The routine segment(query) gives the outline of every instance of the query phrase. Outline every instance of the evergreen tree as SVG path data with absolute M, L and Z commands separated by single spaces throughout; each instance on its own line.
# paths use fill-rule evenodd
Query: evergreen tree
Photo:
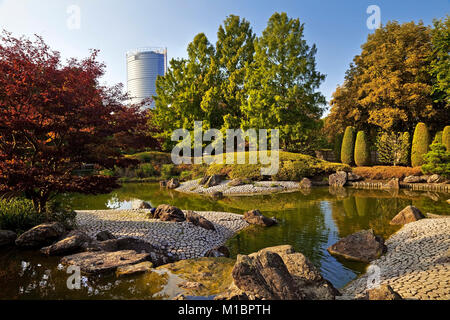
M 355 147 L 355 155 L 354 153 L 355 164 L 358 166 L 366 166 L 370 165 L 371 160 L 370 153 L 369 143 L 365 133 L 364 131 L 359 131 L 356 138 Z
M 423 156 L 428 152 L 430 143 L 430 139 L 429 132 L 427 126 L 423 123 L 418 123 L 414 132 L 411 155 L 411 163 L 413 167 L 420 166 L 424 163 Z
M 347 127 L 344 134 L 341 151 L 341 161 L 342 163 L 350 165 L 354 163 L 355 137 L 355 128 L 353 127 Z

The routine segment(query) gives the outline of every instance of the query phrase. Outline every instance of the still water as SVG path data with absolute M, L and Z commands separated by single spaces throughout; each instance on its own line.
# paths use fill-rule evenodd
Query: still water
M 227 242 L 233 257 L 239 254 L 248 254 L 266 247 L 284 244 L 290 244 L 298 251 L 306 255 L 319 270 L 324 277 L 340 288 L 363 272 L 367 265 L 339 260 L 329 254 L 326 249 L 341 238 L 363 229 L 373 229 L 375 233 L 387 238 L 399 228 L 389 225 L 389 221 L 402 209 L 411 204 L 419 208 L 422 212 L 445 215 L 450 213 L 446 201 L 449 195 L 429 192 L 415 192 L 404 190 L 396 192 L 344 189 L 337 191 L 326 188 L 314 188 L 309 192 L 299 192 L 252 196 L 230 197 L 217 201 L 205 196 L 186 194 L 160 189 L 159 184 L 124 184 L 121 188 L 107 195 L 88 196 L 73 194 L 63 195 L 62 200 L 79 210 L 122 209 L 131 208 L 132 201 L 137 199 L 149 201 L 154 206 L 169 204 L 185 209 L 204 211 L 226 211 L 240 214 L 252 209 L 259 209 L 264 215 L 277 218 L 279 225 L 269 228 L 251 227 L 243 231 Z M 154 298 L 161 299 L 171 297 L 164 292 L 165 288 L 155 276 L 138 276 L 124 280 L 106 278 L 84 279 L 90 283 L 81 290 L 69 291 L 65 283 L 67 276 L 64 270 L 58 270 L 58 258 L 44 258 L 35 253 L 0 250 L 0 288 L 5 289 L 0 292 L 0 298 L 63 298 L 67 299 L 100 298 Z

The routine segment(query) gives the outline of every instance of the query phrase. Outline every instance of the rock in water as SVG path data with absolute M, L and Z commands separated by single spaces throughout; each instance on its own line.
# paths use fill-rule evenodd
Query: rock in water
M 364 300 L 403 300 L 401 296 L 396 292 L 388 285 L 381 285 L 380 287 L 371 289 L 366 291 L 365 296 L 361 299 Z
M 261 214 L 259 210 L 250 210 L 244 214 L 244 220 L 250 224 L 265 226 L 271 226 L 275 224 L 276 224 L 276 220 L 266 217 Z
M 15 242 L 17 246 L 27 248 L 34 248 L 46 246 L 63 236 L 66 230 L 62 224 L 58 222 L 51 223 L 47 223 L 39 225 L 27 231 L 17 238 Z
M 349 172 L 347 176 L 347 180 L 353 182 L 362 180 L 362 177 L 351 172 Z
M 382 237 L 374 235 L 373 230 L 364 230 L 348 236 L 342 239 L 327 249 L 329 250 L 330 254 L 343 257 L 344 258 L 350 260 L 368 263 L 373 260 L 378 259 L 382 254 L 386 252 L 387 248 L 384 243 L 384 239 Z
M 118 267 L 116 271 L 116 276 L 120 277 L 133 275 L 140 274 L 148 272 L 153 268 L 153 264 L 150 262 L 146 261 L 137 264 Z
M 150 209 L 153 207 L 148 202 L 140 200 L 135 200 L 133 201 L 132 202 L 132 210 Z
M 405 183 L 417 183 L 424 182 L 422 177 L 421 176 L 417 176 L 411 175 L 406 177 L 405 177 L 403 181 Z
M 164 221 L 180 222 L 185 221 L 185 216 L 183 212 L 179 209 L 176 207 L 168 205 L 162 205 L 158 206 L 154 214 L 154 218 Z
M 303 189 L 310 189 L 312 187 L 312 183 L 310 179 L 306 178 L 305 178 L 300 182 L 299 187 Z
M 230 257 L 230 253 L 229 249 L 225 246 L 220 246 L 210 250 L 205 253 L 205 257 Z
M 222 181 L 222 177 L 219 175 L 214 175 L 210 176 L 206 183 L 203 184 L 205 188 L 207 188 L 219 185 Z
M 55 256 L 69 254 L 79 252 L 86 249 L 92 240 L 87 234 L 81 231 L 76 230 L 71 232 L 63 239 L 50 246 L 42 248 L 40 251 L 44 254 L 50 256 Z
M 190 222 L 196 226 L 197 226 L 201 227 L 205 229 L 214 231 L 216 230 L 212 222 L 211 222 L 202 216 L 198 214 L 193 211 L 187 211 L 186 214 L 186 221 L 189 222 Z
M 167 187 L 167 181 L 164 180 L 159 182 L 161 188 L 163 188 Z
M 394 178 L 382 186 L 383 189 L 399 189 L 400 187 L 399 183 L 399 179 L 398 178 Z
M 107 230 L 99 232 L 96 236 L 96 240 L 99 241 L 104 241 L 109 240 L 116 239 L 116 238 L 112 233 Z
M 175 189 L 179 187 L 180 185 L 180 183 L 178 179 L 172 178 L 174 179 L 170 179 L 167 183 L 167 188 L 170 189 Z
M 445 179 L 439 175 L 438 174 L 434 174 L 432 175 L 428 178 L 427 183 L 441 183 L 445 181 Z
M 0 247 L 5 246 L 13 245 L 17 237 L 17 235 L 15 232 L 8 230 L 0 230 Z
M 391 225 L 402 225 L 417 221 L 421 219 L 426 218 L 425 217 L 418 208 L 415 207 L 410 205 L 405 208 L 394 217 L 390 222 Z
M 72 255 L 62 258 L 61 263 L 65 265 L 72 265 L 79 266 L 82 272 L 89 274 L 101 274 L 113 272 L 119 267 L 137 264 L 149 260 L 151 256 L 147 253 L 138 253 L 132 250 L 123 250 L 125 251 L 107 252 L 85 252 Z
M 347 172 L 343 171 L 339 171 L 329 176 L 329 185 L 335 187 L 344 187 L 347 182 L 348 176 Z

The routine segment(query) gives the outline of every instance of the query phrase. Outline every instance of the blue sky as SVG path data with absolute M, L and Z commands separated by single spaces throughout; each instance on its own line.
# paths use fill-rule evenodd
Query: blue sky
M 405 0 L 386 1 L 376 0 L 367 1 L 363 0 L 317 0 L 313 1 L 291 0 L 149 0 L 0 0 L 0 29 L 6 29 L 16 35 L 41 35 L 52 48 L 61 52 L 64 57 L 86 57 L 90 48 L 101 49 L 100 59 L 107 64 L 107 73 L 103 80 L 109 84 L 121 82 L 126 84 L 126 69 L 125 54 L 130 49 L 149 46 L 163 46 L 168 48 L 169 59 L 186 56 L 186 47 L 198 32 L 204 32 L 213 44 L 216 40 L 217 29 L 227 15 L 236 14 L 249 20 L 255 32 L 258 36 L 265 27 L 270 16 L 275 12 L 286 12 L 290 17 L 299 18 L 305 25 L 305 37 L 309 44 L 315 43 L 318 49 L 317 58 L 318 70 L 328 76 L 321 89 L 329 101 L 336 86 L 342 83 L 347 68 L 354 56 L 360 52 L 360 46 L 371 32 L 365 24 L 369 16 L 366 12 L 368 5 L 378 5 L 381 11 L 381 20 L 383 24 L 390 20 L 396 20 L 401 22 L 422 20 L 426 24 L 431 24 L 433 18 L 441 18 L 450 13 L 450 0 L 409 1 Z M 71 4 L 80 7 L 80 29 L 68 29 L 67 22 L 71 15 L 66 11 Z

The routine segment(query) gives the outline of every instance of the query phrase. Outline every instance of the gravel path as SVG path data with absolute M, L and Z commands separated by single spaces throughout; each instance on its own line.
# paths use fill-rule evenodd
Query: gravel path
M 260 193 L 260 194 L 280 192 L 285 192 L 299 190 L 299 182 L 289 181 L 262 181 L 244 185 L 232 187 L 228 186 L 228 183 L 232 180 L 226 180 L 222 181 L 219 185 L 209 188 L 205 188 L 198 183 L 202 180 L 197 178 L 197 180 L 193 180 L 182 183 L 176 190 L 180 192 L 190 193 L 207 194 L 211 194 L 214 192 L 220 191 L 225 195 L 240 195 Z
M 405 299 L 436 300 L 450 300 L 450 218 L 441 218 L 439 219 L 424 219 L 406 225 L 386 241 L 388 253 L 372 263 L 369 267 L 379 266 L 381 284 L 388 284 Z M 363 293 L 367 287 L 368 277 L 373 278 L 369 272 L 345 286 L 342 299 L 348 299 Z
M 93 211 L 77 211 L 77 223 L 80 229 L 88 233 L 90 236 L 95 237 L 98 232 L 108 230 L 117 237 L 132 237 L 140 239 L 163 248 L 183 259 L 202 257 L 207 251 L 223 244 L 237 232 L 248 226 L 247 222 L 244 221 L 241 215 L 223 212 L 196 212 L 203 216 L 214 224 L 216 231 L 207 230 L 203 228 L 195 226 L 191 223 L 187 222 L 165 222 L 147 218 L 148 210 L 95 210 Z

